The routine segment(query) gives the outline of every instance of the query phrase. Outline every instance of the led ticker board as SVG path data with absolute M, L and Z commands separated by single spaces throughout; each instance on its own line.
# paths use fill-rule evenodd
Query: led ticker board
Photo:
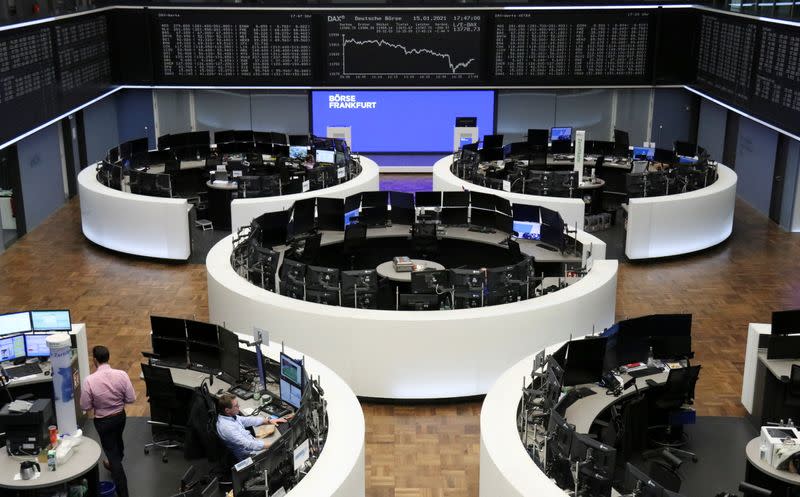
M 490 78 L 496 84 L 538 84 L 648 84 L 652 81 L 653 22 L 655 14 L 651 11 L 612 10 L 587 13 L 579 10 L 573 11 L 526 10 L 494 14 L 493 52 L 494 56 Z
M 483 25 L 482 16 L 476 13 L 423 12 L 419 13 L 375 13 L 327 15 L 325 24 L 326 32 L 325 54 L 326 84 L 367 84 L 439 83 L 475 84 L 481 81 L 483 73 L 482 40 Z
M 307 13 L 255 12 L 231 10 L 213 11 L 162 10 L 154 12 L 155 32 L 156 76 L 163 83 L 238 84 L 302 84 L 314 78 L 312 15 Z

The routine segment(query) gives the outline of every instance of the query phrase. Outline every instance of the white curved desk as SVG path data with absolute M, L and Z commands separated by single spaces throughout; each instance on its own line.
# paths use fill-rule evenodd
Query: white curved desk
M 253 219 L 267 212 L 274 212 L 289 209 L 295 201 L 317 197 L 342 198 L 365 191 L 379 191 L 379 166 L 372 160 L 364 156 L 360 156 L 360 162 L 362 170 L 359 175 L 344 183 L 319 190 L 311 190 L 301 193 L 280 196 L 245 199 L 234 199 L 231 205 L 231 220 L 232 232 L 237 232 L 239 228 L 250 224 Z
M 256 287 L 237 274 L 229 263 L 233 243 L 228 237 L 217 243 L 208 254 L 207 261 L 210 322 L 223 323 L 229 329 L 246 332 L 255 326 L 268 330 L 272 339 L 285 342 L 318 358 L 341 376 L 358 396 L 398 399 L 428 399 L 465 397 L 485 394 L 497 376 L 527 351 L 534 350 L 576 334 L 606 327 L 613 323 L 616 297 L 617 261 L 598 260 L 586 277 L 566 288 L 544 296 L 515 303 L 482 308 L 427 312 L 371 310 L 329 306 L 296 300 Z
M 722 164 L 718 164 L 718 179 L 712 184 L 702 189 L 686 193 L 653 197 L 629 199 L 628 207 L 627 230 L 625 252 L 628 259 L 642 259 L 671 256 L 685 254 L 711 247 L 727 239 L 732 231 L 736 195 L 737 177 L 735 172 Z
M 110 188 L 97 181 L 95 165 L 91 165 L 79 172 L 78 179 L 82 229 L 85 236 L 94 243 L 112 250 L 135 255 L 165 259 L 187 260 L 191 252 L 189 213 L 191 207 L 186 199 L 165 198 L 134 194 Z
M 496 195 L 504 198 L 515 204 L 532 205 L 544 207 L 559 212 L 566 224 L 572 228 L 577 225 L 577 230 L 582 230 L 584 226 L 585 204 L 582 198 L 570 198 L 541 196 L 510 192 L 483 187 L 462 179 L 453 174 L 450 169 L 453 159 L 453 155 L 449 155 L 437 161 L 433 167 L 433 190 L 450 191 L 458 191 L 467 190 Z

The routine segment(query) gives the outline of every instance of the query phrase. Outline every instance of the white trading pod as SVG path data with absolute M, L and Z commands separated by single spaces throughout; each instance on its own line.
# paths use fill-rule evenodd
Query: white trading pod
M 50 359 L 52 367 L 52 378 L 54 390 L 54 399 L 55 411 L 59 432 L 63 434 L 74 434 L 77 430 L 76 412 L 74 395 L 71 344 L 70 334 L 65 333 L 54 333 L 47 337 L 46 342 L 50 350 Z

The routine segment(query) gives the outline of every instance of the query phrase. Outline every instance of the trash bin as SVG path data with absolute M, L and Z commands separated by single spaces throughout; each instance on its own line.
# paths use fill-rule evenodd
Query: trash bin
M 99 497 L 114 497 L 116 494 L 116 488 L 114 483 L 110 481 L 100 481 L 99 485 L 99 489 L 98 493 Z

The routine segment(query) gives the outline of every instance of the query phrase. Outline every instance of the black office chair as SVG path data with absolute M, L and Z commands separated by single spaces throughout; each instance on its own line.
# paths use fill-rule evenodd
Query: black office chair
M 792 364 L 790 376 L 786 379 L 787 381 L 784 392 L 783 400 L 783 404 L 788 407 L 795 408 L 800 408 L 800 365 Z
M 654 388 L 658 388 L 657 396 L 653 402 L 653 406 L 662 419 L 666 418 L 666 424 L 655 425 L 649 427 L 650 441 L 655 446 L 668 449 L 668 452 L 677 457 L 687 457 L 696 462 L 698 457 L 692 452 L 676 449 L 688 443 L 688 437 L 683 430 L 683 425 L 695 421 L 692 415 L 688 421 L 684 414 L 694 414 L 692 410 L 683 408 L 685 405 L 693 403 L 694 391 L 701 367 L 700 365 L 683 368 L 675 368 L 671 369 L 666 383 L 662 386 L 658 386 L 651 380 L 647 380 L 648 385 Z
M 148 423 L 153 427 L 153 441 L 144 445 L 144 453 L 148 455 L 151 447 L 157 447 L 162 449 L 162 459 L 164 463 L 168 462 L 167 450 L 171 448 L 182 448 L 183 442 L 173 437 L 176 433 L 185 431 L 185 426 L 178 424 L 185 404 L 178 398 L 178 392 L 169 369 L 147 364 L 141 364 L 146 386 L 146 394 L 150 405 L 151 415 Z M 162 434 L 157 433 L 157 427 L 167 428 Z
M 367 232 L 367 225 L 362 223 L 354 223 L 349 225 L 345 228 L 343 248 L 343 255 L 349 258 L 350 262 L 350 270 L 354 269 L 355 259 L 366 242 Z

